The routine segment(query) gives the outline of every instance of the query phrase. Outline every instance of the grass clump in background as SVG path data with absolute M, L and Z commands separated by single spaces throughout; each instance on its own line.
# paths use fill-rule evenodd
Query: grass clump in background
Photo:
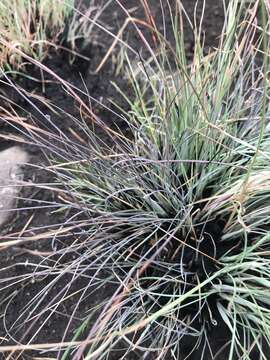
M 61 1 L 59 0 L 54 1 L 50 0 L 2 0 L 0 4 L 0 66 L 9 66 L 14 69 L 18 69 L 22 65 L 23 59 L 14 49 L 17 48 L 36 59 L 41 61 L 46 56 L 48 48 L 52 45 L 64 29 L 66 20 L 71 13 L 74 5 L 74 0 Z
M 106 144 L 82 122 L 80 130 L 88 136 L 88 143 L 76 144 L 62 134 L 59 128 L 48 141 L 31 127 L 29 138 L 45 149 L 49 147 L 53 155 L 50 170 L 56 174 L 62 194 L 63 207 L 76 212 L 60 227 L 71 225 L 77 229 L 76 236 L 83 233 L 83 243 L 76 239 L 67 252 L 81 254 L 62 271 L 74 274 L 73 281 L 90 270 L 89 282 L 82 292 L 82 299 L 91 288 L 111 284 L 115 290 L 112 296 L 99 304 L 96 320 L 84 342 L 70 355 L 75 359 L 107 359 L 116 349 L 121 359 L 128 359 L 131 353 L 144 354 L 144 359 L 179 359 L 197 354 L 202 359 L 220 359 L 221 353 L 226 352 L 226 359 L 253 359 L 255 355 L 267 360 L 270 349 L 270 152 L 268 100 L 268 57 L 266 51 L 269 45 L 269 3 L 264 1 L 248 2 L 232 0 L 227 6 L 224 26 L 217 51 L 205 56 L 203 52 L 201 25 L 194 26 L 195 45 L 193 61 L 188 65 L 185 54 L 182 25 L 184 11 L 178 1 L 176 7 L 177 16 L 171 18 L 173 25 L 176 43 L 174 47 L 153 27 L 153 33 L 158 44 L 156 52 L 148 45 L 149 57 L 134 68 L 131 58 L 126 54 L 126 63 L 133 92 L 132 100 L 123 93 L 130 107 L 130 111 L 123 113 L 132 133 L 129 137 L 103 126 L 114 143 Z M 215 348 L 211 339 L 222 325 L 228 330 L 223 345 Z M 30 315 L 39 308 L 41 301 L 29 305 Z M 52 268 L 61 279 L 56 267 Z

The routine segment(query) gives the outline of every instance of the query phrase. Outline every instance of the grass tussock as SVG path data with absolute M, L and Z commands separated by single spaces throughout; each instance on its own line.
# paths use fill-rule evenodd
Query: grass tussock
M 45 149 L 49 147 L 53 155 L 53 163 L 49 170 L 56 174 L 61 192 L 61 205 L 76 212 L 60 227 L 71 226 L 77 229 L 75 242 L 66 250 L 82 254 L 63 270 L 62 265 L 55 264 L 52 271 L 58 275 L 65 271 L 73 274 L 73 281 L 91 269 L 88 285 L 82 292 L 83 298 L 91 287 L 99 288 L 110 283 L 115 290 L 112 296 L 92 309 L 91 316 L 97 311 L 97 319 L 86 336 L 86 342 L 77 347 L 72 358 L 107 359 L 116 348 L 122 348 L 121 359 L 126 359 L 132 353 L 145 354 L 145 359 L 181 359 L 187 339 L 192 340 L 192 345 L 184 355 L 187 359 L 194 353 L 202 359 L 219 359 L 219 353 L 212 348 L 211 337 L 220 326 L 227 328 L 227 338 L 222 347 L 228 359 L 253 359 L 255 352 L 259 353 L 260 359 L 268 360 L 270 345 L 270 150 L 268 98 L 269 86 L 268 82 L 269 2 L 259 1 L 250 3 L 231 0 L 227 6 L 224 26 L 218 49 L 205 56 L 200 25 L 194 27 L 195 46 L 193 61 L 188 64 L 185 56 L 182 22 L 184 14 L 181 4 L 177 3 L 177 15 L 172 17 L 176 46 L 172 47 L 162 35 L 153 28 L 158 47 L 154 52 L 149 45 L 149 56 L 135 67 L 127 53 L 125 60 L 126 68 L 133 91 L 133 99 L 124 95 L 131 110 L 122 113 L 130 129 L 131 137 L 105 128 L 114 146 L 104 143 L 82 122 L 77 124 L 88 138 L 88 143 L 76 144 L 62 135 L 55 134 L 48 140 L 32 127 L 29 131 L 29 138 Z M 33 302 L 28 307 L 37 310 L 38 306 Z M 78 242 L 78 234 L 83 235 L 83 242 Z M 46 296 L 40 292 L 40 299 Z

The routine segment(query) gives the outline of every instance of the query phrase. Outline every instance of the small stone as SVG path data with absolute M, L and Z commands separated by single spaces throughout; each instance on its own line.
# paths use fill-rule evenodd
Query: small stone
M 18 146 L 14 146 L 0 152 L 0 226 L 4 224 L 12 213 L 11 209 L 16 205 L 16 199 L 20 190 L 20 186 L 19 181 L 22 180 L 21 166 L 27 163 L 29 159 L 28 154 L 22 149 Z

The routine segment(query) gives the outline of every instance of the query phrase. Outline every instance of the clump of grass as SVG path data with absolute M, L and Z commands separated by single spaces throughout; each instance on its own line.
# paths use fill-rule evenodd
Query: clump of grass
M 42 60 L 46 54 L 49 47 L 64 29 L 65 25 L 65 21 L 70 14 L 74 5 L 74 0 L 63 1 L 59 0 L 54 1 L 48 0 L 2 0 L 0 4 L 0 66 L 9 66 L 15 70 L 22 65 L 22 58 L 13 48 L 17 48 L 36 59 Z
M 194 57 L 191 64 L 187 64 L 182 33 L 182 6 L 177 2 L 177 16 L 172 19 L 177 47 L 172 48 L 163 35 L 152 29 L 160 46 L 156 53 L 149 46 L 150 58 L 135 70 L 127 54 L 126 59 L 134 92 L 134 99 L 126 98 L 131 110 L 124 114 L 133 136 L 127 137 L 104 126 L 114 145 L 104 143 L 82 122 L 82 129 L 88 138 L 88 144 L 76 145 L 61 134 L 54 134 L 54 139 L 63 144 L 63 148 L 55 147 L 43 134 L 35 137 L 39 146 L 49 147 L 58 163 L 49 168 L 54 171 L 63 190 L 62 199 L 68 209 L 73 208 L 77 213 L 69 219 L 73 225 L 77 215 L 87 220 L 76 225 L 84 236 L 82 244 L 73 243 L 77 251 L 84 249 L 80 260 L 68 266 L 68 272 L 74 271 L 74 278 L 90 269 L 94 272 L 89 281 L 89 286 L 111 283 L 116 289 L 112 297 L 100 305 L 98 318 L 84 342 L 74 354 L 74 359 L 81 359 L 84 353 L 87 359 L 106 359 L 116 349 L 122 348 L 121 358 L 125 359 L 132 352 L 145 352 L 144 358 L 181 359 L 186 339 L 194 339 L 193 347 L 185 354 L 186 358 L 199 351 L 201 359 L 218 359 L 219 353 L 212 350 L 211 335 L 223 324 L 230 334 L 222 349 L 227 348 L 227 359 L 251 359 L 257 350 L 261 359 L 267 359 L 270 349 L 270 251 L 270 143 L 268 130 L 268 57 L 265 51 L 268 45 L 269 5 L 265 1 L 250 3 L 232 0 L 227 7 L 224 26 L 218 49 L 205 57 L 200 26 L 194 28 L 195 44 Z M 30 136 L 33 142 L 34 131 L 31 127 Z M 264 60 L 260 66 L 260 53 Z
M 212 329 L 224 322 L 231 333 L 228 345 L 228 359 L 251 357 L 254 350 L 259 350 L 261 358 L 267 358 L 270 341 L 268 284 L 269 286 L 269 234 L 270 226 L 268 201 L 270 192 L 269 137 L 265 130 L 267 122 L 267 54 L 263 68 L 256 65 L 256 60 L 266 36 L 264 32 L 258 33 L 255 14 L 259 11 L 258 1 L 247 9 L 244 2 L 231 1 L 227 9 L 225 23 L 218 50 L 205 57 L 200 41 L 201 33 L 200 28 L 195 29 L 195 48 L 193 62 L 187 65 L 181 33 L 181 18 L 174 18 L 176 49 L 170 48 L 161 34 L 157 35 L 163 48 L 159 55 L 151 51 L 151 58 L 147 64 L 141 61 L 141 70 L 135 69 L 127 57 L 135 98 L 128 101 L 131 111 L 126 114 L 134 139 L 130 142 L 124 140 L 107 156 L 94 146 L 96 158 L 67 169 L 62 179 L 73 195 L 95 221 L 89 231 L 89 246 L 101 268 L 106 268 L 119 282 L 119 287 L 90 333 L 90 339 L 102 337 L 90 346 L 89 355 L 104 359 L 121 338 L 128 343 L 126 354 L 133 349 L 151 352 L 162 358 L 169 355 L 176 359 L 182 356 L 181 349 L 186 337 L 196 338 L 191 353 L 200 347 L 203 358 L 212 354 L 209 338 Z M 147 80 L 143 82 L 138 73 L 142 72 Z

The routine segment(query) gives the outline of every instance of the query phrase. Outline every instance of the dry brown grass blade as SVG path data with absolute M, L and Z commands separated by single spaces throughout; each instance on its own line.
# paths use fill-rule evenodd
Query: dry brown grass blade
M 4 139 L 5 140 L 16 141 L 14 142 L 21 143 L 27 143 L 27 141 L 21 137 L 13 134 L 0 134 L 0 138 Z
M 140 0 L 141 3 L 144 9 L 146 16 L 147 20 L 149 24 L 155 31 L 151 31 L 153 42 L 156 48 L 157 48 L 157 40 L 155 35 L 158 31 L 153 17 L 147 0 Z
M 132 23 L 137 23 L 153 30 L 153 29 L 148 23 L 144 21 L 133 17 L 128 17 L 130 18 L 127 18 L 115 37 L 113 42 L 98 66 L 95 71 L 97 73 L 100 71 L 108 59 L 118 42 L 120 42 L 121 37 L 128 24 L 131 22 Z
M 67 347 L 73 347 L 81 345 L 84 341 L 75 341 L 71 342 L 66 342 L 52 343 L 30 344 L 22 345 L 24 344 L 18 345 L 0 346 L 0 353 L 23 351 L 32 350 L 38 350 L 55 349 L 59 349 Z M 93 341 L 94 340 L 90 341 L 93 342 Z M 91 342 L 86 342 L 89 343 Z
M 0 242 L 0 251 L 2 247 L 3 248 L 10 247 L 16 245 L 16 246 L 24 244 L 28 242 L 36 241 L 46 239 L 59 235 L 66 234 L 75 229 L 79 226 L 77 225 L 73 225 L 75 226 L 71 226 L 51 231 L 49 231 L 39 234 L 31 236 L 26 236 L 22 239 L 14 240 L 9 240 Z M 80 223 L 80 226 L 84 226 L 88 224 L 85 223 Z M 9 236 L 5 236 L 6 239 Z
M 31 63 L 35 65 L 50 75 L 54 78 L 66 89 L 67 93 L 73 97 L 77 102 L 89 115 L 92 121 L 97 125 L 106 131 L 110 137 L 115 137 L 127 140 L 125 136 L 113 130 L 102 121 L 86 104 L 77 94 L 73 89 L 73 87 L 67 82 L 46 66 L 40 62 L 32 58 L 19 49 L 15 48 L 14 51 L 27 60 Z M 7 42 L 1 38 L 1 43 L 8 48 L 12 46 Z

